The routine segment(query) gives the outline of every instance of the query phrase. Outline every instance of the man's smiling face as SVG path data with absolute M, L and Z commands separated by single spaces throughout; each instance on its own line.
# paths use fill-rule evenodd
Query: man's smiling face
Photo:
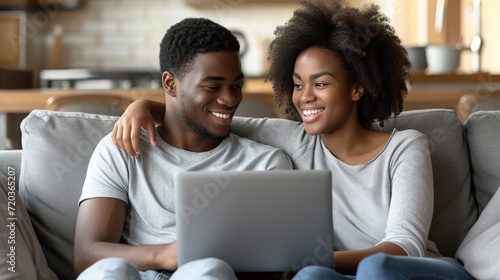
M 228 135 L 233 116 L 242 99 L 243 74 L 241 68 L 241 64 L 238 52 L 211 52 L 197 55 L 193 60 L 191 70 L 176 84 L 180 85 L 178 95 L 178 103 L 182 121 L 189 130 L 203 137 L 208 137 L 218 139 L 224 138 Z

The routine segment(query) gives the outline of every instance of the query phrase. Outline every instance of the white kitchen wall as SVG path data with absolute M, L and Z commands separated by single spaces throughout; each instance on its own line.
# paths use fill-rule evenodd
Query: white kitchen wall
M 193 7 L 180 0 L 87 0 L 84 6 L 74 10 L 60 10 L 56 8 L 48 9 L 30 14 L 28 18 L 29 50 L 28 59 L 33 68 L 43 69 L 47 67 L 53 41 L 51 35 L 57 24 L 63 27 L 61 62 L 61 68 L 82 68 L 159 69 L 158 62 L 159 43 L 169 26 L 187 17 L 205 17 L 213 20 L 228 28 L 243 31 L 250 43 L 250 48 L 243 58 L 243 67 L 246 75 L 260 75 L 263 71 L 263 59 L 264 51 L 261 41 L 272 37 L 275 27 L 286 22 L 298 5 L 293 2 L 275 2 L 271 1 L 255 3 L 249 0 L 215 0 L 202 7 Z
M 27 19 L 28 67 L 36 71 L 47 68 L 53 41 L 51 35 L 57 25 L 63 26 L 61 61 L 61 68 L 85 68 L 158 69 L 158 59 L 159 43 L 168 27 L 186 17 L 207 17 L 231 29 L 243 31 L 250 43 L 249 51 L 242 59 L 245 73 L 249 76 L 262 74 L 266 51 L 262 41 L 272 38 L 274 29 L 288 20 L 298 5 L 294 0 L 204 0 L 209 4 L 199 7 L 188 5 L 185 0 L 85 0 L 82 6 L 73 10 L 65 10 L 53 8 L 30 13 Z M 391 0 L 349 0 L 353 6 L 360 6 L 370 2 L 380 5 L 381 9 L 391 20 L 404 44 L 411 41 L 409 30 L 409 15 L 413 14 L 407 1 Z M 500 0 L 488 0 L 498 5 Z M 413 2 L 422 0 L 410 0 Z

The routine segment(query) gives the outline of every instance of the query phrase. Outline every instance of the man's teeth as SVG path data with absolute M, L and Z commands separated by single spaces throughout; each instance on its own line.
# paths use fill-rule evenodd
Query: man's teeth
M 226 119 L 230 118 L 231 115 L 229 114 L 224 114 L 215 112 L 211 112 L 212 114 L 213 115 L 217 117 L 222 119 Z
M 304 110 L 303 113 L 305 116 L 311 116 L 319 113 L 323 111 L 325 109 L 315 109 L 313 110 Z

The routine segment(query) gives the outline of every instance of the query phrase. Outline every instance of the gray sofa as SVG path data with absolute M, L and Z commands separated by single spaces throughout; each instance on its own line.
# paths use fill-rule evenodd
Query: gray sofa
M 406 111 L 399 116 L 386 121 L 384 126 L 374 125 L 376 129 L 384 130 L 414 128 L 427 135 L 432 154 L 435 189 L 435 212 L 430 231 L 430 239 L 434 241 L 443 254 L 450 257 L 457 256 L 475 276 L 481 279 L 489 279 L 487 275 L 481 274 L 485 266 L 500 276 L 500 260 L 483 249 L 479 250 L 485 225 L 481 225 L 482 230 L 476 230 L 473 241 L 467 235 L 500 185 L 500 111 L 478 112 L 471 115 L 463 126 L 453 110 L 434 109 L 428 110 Z M 0 151 L 0 172 L 6 175 L 7 171 L 16 170 L 8 174 L 18 183 L 17 188 L 19 198 L 27 210 L 37 238 L 49 266 L 60 279 L 74 279 L 72 268 L 72 247 L 77 204 L 89 159 L 94 147 L 101 138 L 112 130 L 116 117 L 76 113 L 35 110 L 21 123 L 23 150 Z M 484 243 L 493 248 L 490 252 L 500 252 L 500 242 L 497 238 L 496 243 Z M 500 236 L 500 221 L 491 227 Z M 464 238 L 468 241 L 466 246 L 459 248 L 464 242 Z M 3 222 L 7 213 L 1 212 Z M 457 255 L 457 249 L 464 252 Z M 22 269 L 22 265 L 18 264 L 18 269 Z

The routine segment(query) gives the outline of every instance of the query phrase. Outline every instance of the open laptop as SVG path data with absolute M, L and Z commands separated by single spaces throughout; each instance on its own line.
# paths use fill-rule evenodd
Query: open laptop
M 333 266 L 333 241 L 331 172 L 326 170 L 276 170 L 272 171 L 201 171 L 181 172 L 176 174 L 174 180 L 176 210 L 178 265 L 180 266 L 190 261 L 210 257 L 219 258 L 229 263 L 236 272 L 263 272 L 296 271 L 307 265 Z

